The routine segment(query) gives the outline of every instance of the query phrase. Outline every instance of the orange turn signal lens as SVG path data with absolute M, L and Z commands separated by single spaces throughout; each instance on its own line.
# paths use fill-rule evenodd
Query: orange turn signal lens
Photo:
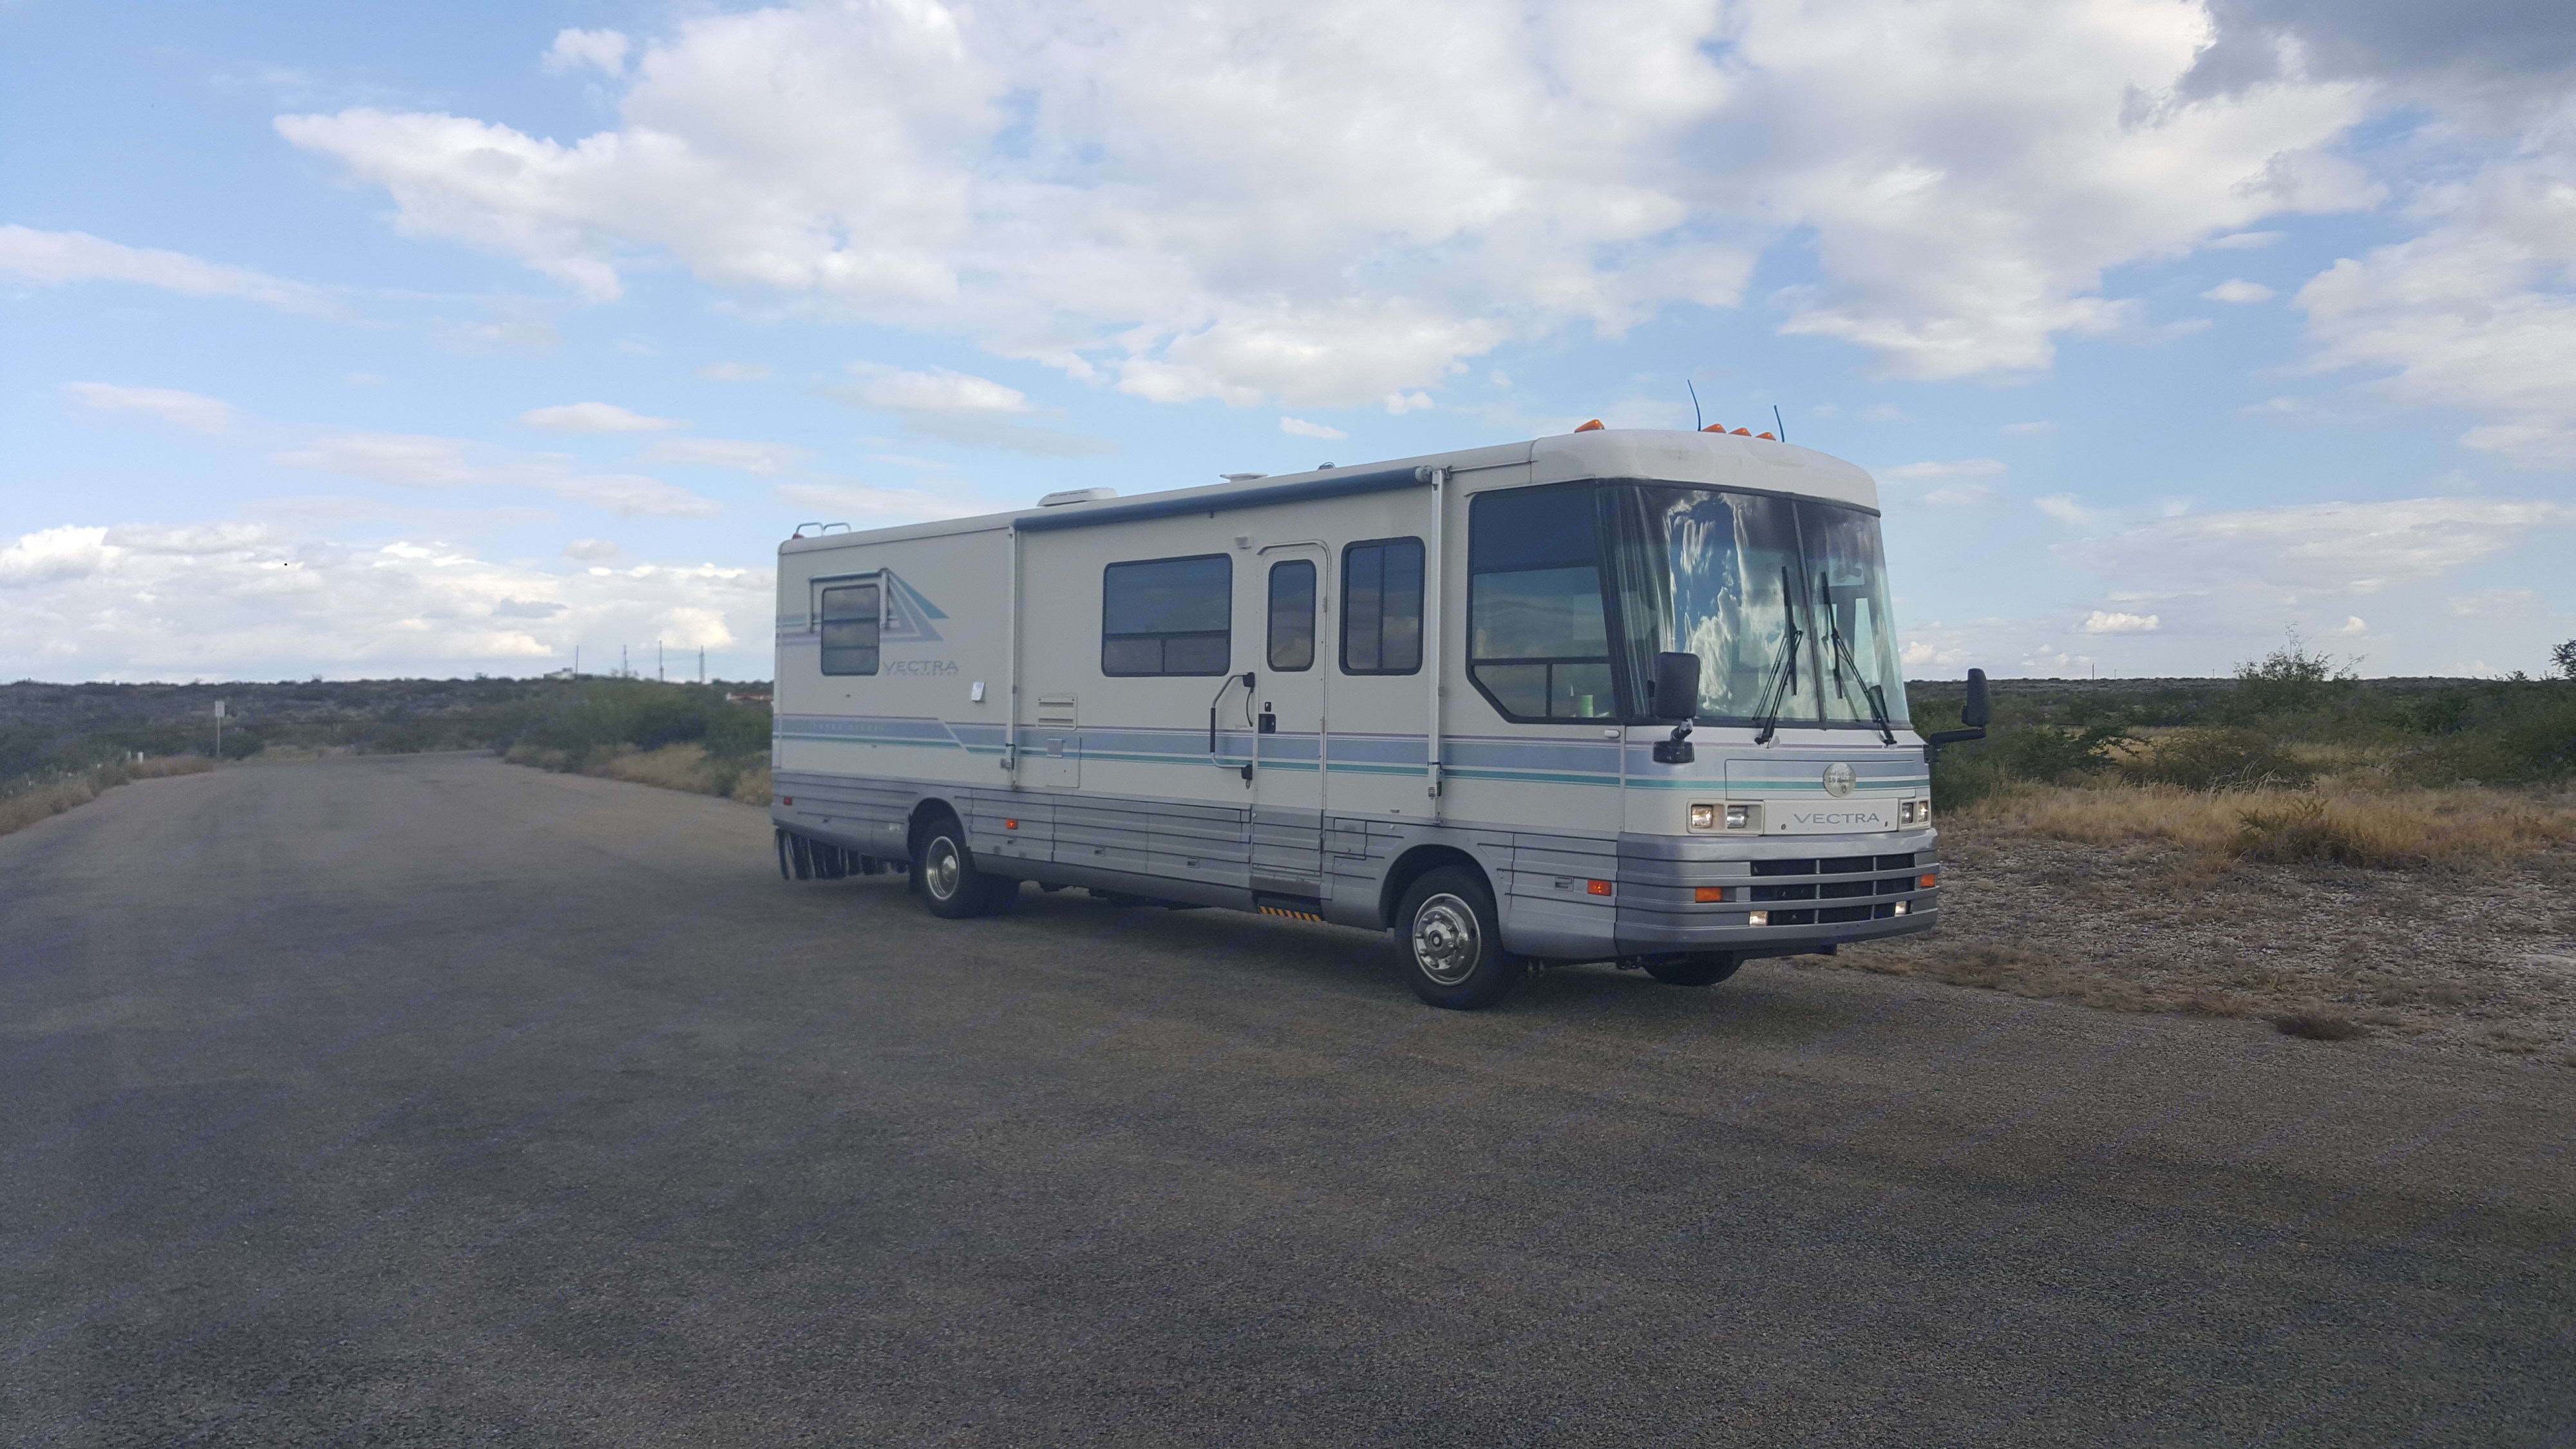
M 1005 819 L 1004 824 L 1006 830 L 1017 830 L 1019 827 L 1019 822 L 1015 819 Z
M 1937 883 L 1937 874 L 1927 873 L 1920 876 L 1918 880 L 1918 889 L 1929 890 L 1935 888 Z
M 1695 889 L 1694 900 L 1698 903 L 1716 903 L 1725 901 L 1725 888 L 1704 886 Z
M 1579 425 L 1574 431 L 1578 433 L 1591 431 L 1604 430 L 1605 425 L 1601 420 L 1596 418 Z
M 1612 882 L 1607 880 L 1594 879 L 1586 881 L 1586 893 L 1595 896 L 1610 896 L 1613 892 Z

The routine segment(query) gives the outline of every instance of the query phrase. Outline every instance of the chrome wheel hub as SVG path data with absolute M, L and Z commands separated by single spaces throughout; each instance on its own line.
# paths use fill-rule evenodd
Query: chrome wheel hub
M 1412 952 L 1419 969 L 1434 982 L 1446 986 L 1459 984 L 1471 974 L 1482 955 L 1480 933 L 1472 906 L 1454 895 L 1441 894 L 1426 900 L 1414 919 L 1411 935 Z
M 963 867 L 954 843 L 943 835 L 932 842 L 925 853 L 924 872 L 924 885 L 936 898 L 944 901 L 953 897 L 958 889 Z

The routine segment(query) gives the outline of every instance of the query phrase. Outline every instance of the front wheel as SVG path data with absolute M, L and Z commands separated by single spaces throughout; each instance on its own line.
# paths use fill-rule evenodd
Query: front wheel
M 1476 875 L 1454 866 L 1427 871 L 1406 893 L 1395 924 L 1398 937 L 1406 948 L 1409 980 L 1418 997 L 1432 1006 L 1459 1010 L 1479 1009 L 1501 1000 L 1523 976 L 1523 963 L 1502 951 L 1497 910 L 1490 892 Z
M 914 878 L 924 902 L 933 915 L 946 919 L 960 919 L 990 914 L 1007 909 L 1016 899 L 1018 881 L 977 871 L 961 825 L 951 816 L 936 821 L 923 835 L 914 860 Z
M 1696 953 L 1682 956 L 1649 959 L 1642 963 L 1647 975 L 1665 984 L 1687 987 L 1704 987 L 1725 981 L 1736 973 L 1741 962 L 1733 953 Z

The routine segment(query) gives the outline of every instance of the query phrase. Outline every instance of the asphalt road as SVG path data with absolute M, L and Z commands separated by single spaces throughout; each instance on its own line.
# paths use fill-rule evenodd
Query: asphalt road
M 712 800 L 447 756 L 259 768 L 139 784 L 0 843 L 0 1435 L 5 1445 L 574 1444 L 1516 1444 L 2569 1443 L 2576 1422 L 2576 1070 L 2299 1041 L 2246 1025 L 2115 1016 L 1777 961 L 1697 992 L 1602 968 L 1554 972 L 1482 1015 L 1419 1007 L 1379 937 L 1223 913 L 1132 910 L 1054 894 L 998 921 L 935 922 L 891 879 L 782 883 L 762 812 Z

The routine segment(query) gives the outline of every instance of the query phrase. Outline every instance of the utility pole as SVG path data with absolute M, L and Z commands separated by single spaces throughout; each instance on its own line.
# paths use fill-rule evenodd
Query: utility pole
M 219 762 L 222 756 L 221 736 L 223 723 L 226 713 L 226 701 L 219 699 L 213 704 L 213 712 L 215 735 L 215 759 Z
M 622 643 L 620 656 L 621 660 L 619 673 L 621 677 L 631 677 L 632 672 L 628 662 L 628 647 Z
M 663 642 L 657 638 L 656 643 L 657 673 L 657 682 L 667 682 L 667 674 L 664 662 L 664 653 Z
M 577 681 L 579 674 L 580 645 L 576 644 L 573 654 L 572 672 L 571 677 Z
M 706 672 L 705 649 L 702 645 L 699 650 L 698 673 L 698 681 L 702 686 L 706 681 Z

